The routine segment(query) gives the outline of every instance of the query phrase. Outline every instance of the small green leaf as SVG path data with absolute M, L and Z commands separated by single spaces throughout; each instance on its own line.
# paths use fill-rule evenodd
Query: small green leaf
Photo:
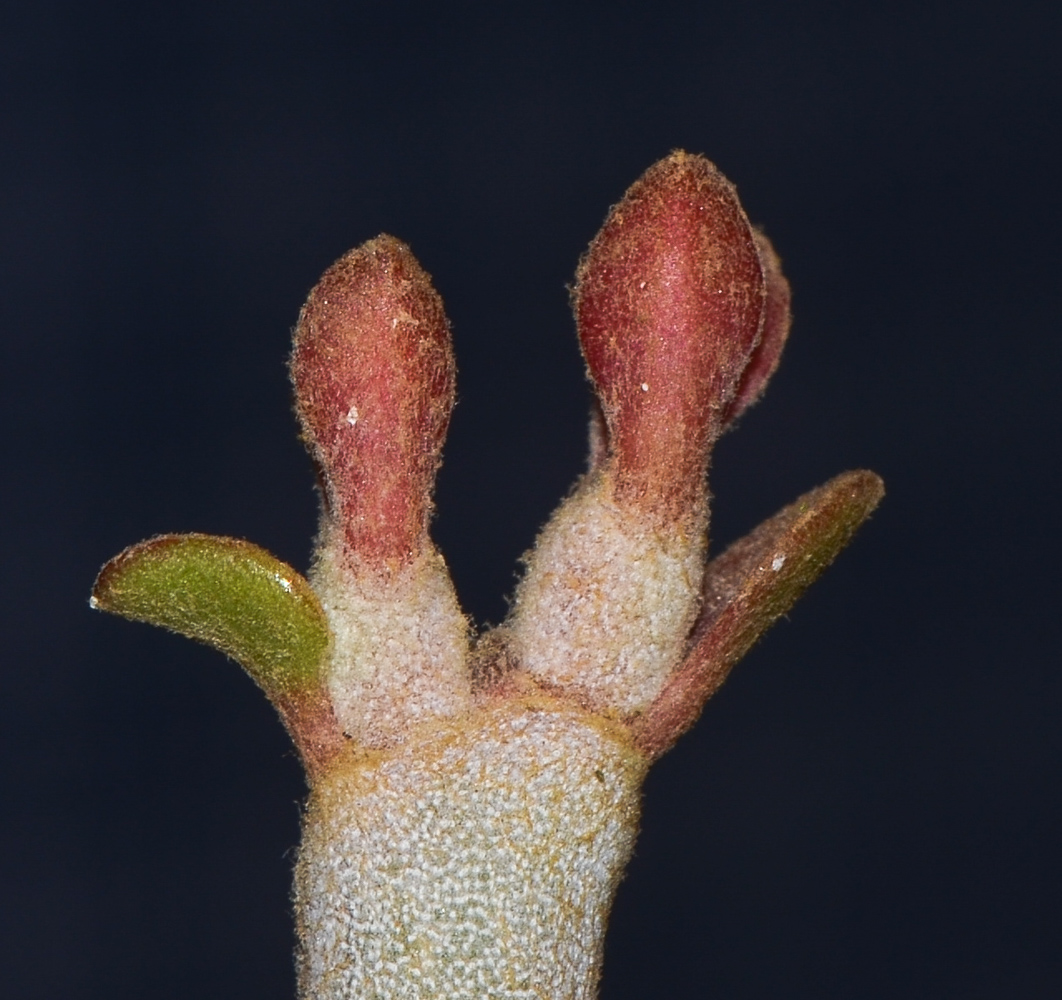
M 105 565 L 96 580 L 90 603 L 93 607 L 169 629 L 213 646 L 239 662 L 276 704 L 322 684 L 322 664 L 330 642 L 330 633 L 322 605 L 304 577 L 260 547 L 236 539 L 198 534 L 159 536 L 129 548 Z

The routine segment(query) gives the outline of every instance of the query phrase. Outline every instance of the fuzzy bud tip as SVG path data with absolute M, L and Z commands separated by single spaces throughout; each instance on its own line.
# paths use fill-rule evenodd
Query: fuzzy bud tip
M 306 441 L 321 471 L 328 530 L 339 530 L 347 558 L 371 569 L 396 569 L 413 561 L 427 546 L 432 487 L 454 400 L 454 368 L 449 327 L 439 295 L 407 246 L 393 237 L 382 235 L 345 254 L 328 269 L 311 292 L 298 320 L 291 363 L 297 411 Z
M 686 519 L 703 508 L 708 451 L 719 434 L 763 329 L 766 295 L 764 271 L 754 234 L 730 182 L 705 158 L 677 151 L 650 168 L 614 207 L 578 268 L 574 304 L 583 351 L 604 412 L 608 433 L 614 494 L 618 502 L 633 505 L 670 522 Z

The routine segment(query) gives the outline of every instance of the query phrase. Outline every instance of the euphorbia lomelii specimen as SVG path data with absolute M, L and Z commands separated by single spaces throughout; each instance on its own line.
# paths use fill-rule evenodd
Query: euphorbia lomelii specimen
M 578 269 L 573 299 L 582 347 L 598 402 L 592 422 L 589 470 L 541 533 L 507 622 L 476 637 L 459 607 L 444 563 L 428 536 L 433 480 L 455 396 L 449 327 L 439 297 L 406 245 L 383 235 L 342 256 L 313 289 L 299 319 L 291 364 L 299 420 L 322 479 L 322 523 L 309 580 L 250 543 L 201 535 L 163 536 L 129 549 L 104 567 L 94 589 L 94 606 L 162 625 L 214 645 L 239 661 L 273 701 L 301 753 L 311 787 L 294 878 L 300 996 L 307 998 L 590 998 L 596 993 L 607 914 L 637 832 L 640 784 L 649 765 L 687 729 L 733 665 L 833 559 L 883 495 L 872 472 L 847 472 L 804 496 L 713 560 L 707 562 L 708 458 L 715 439 L 758 397 L 777 364 L 789 327 L 789 290 L 769 241 L 749 225 L 733 188 L 706 159 L 677 152 L 652 167 L 614 207 Z

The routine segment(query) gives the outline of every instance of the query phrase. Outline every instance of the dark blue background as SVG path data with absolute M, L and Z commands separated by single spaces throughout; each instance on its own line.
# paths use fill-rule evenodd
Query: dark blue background
M 708 154 L 737 183 L 749 213 L 775 240 L 795 289 L 793 341 L 768 396 L 717 449 L 715 539 L 728 542 L 793 497 L 844 468 L 870 466 L 886 477 L 888 499 L 848 553 L 739 669 L 693 732 L 651 774 L 639 853 L 619 896 L 606 957 L 603 998 L 1051 999 L 1062 995 L 1062 676 L 1057 637 L 1060 484 L 1059 19 L 1048 2 L 436 4 L 37 1 L 0 12 L 0 400 L 4 426 L 0 533 L 0 983 L 10 999 L 279 1000 L 293 996 L 288 886 L 303 780 L 270 708 L 234 666 L 182 639 L 89 612 L 86 597 L 98 565 L 126 545 L 157 532 L 197 530 L 247 537 L 305 569 L 316 518 L 311 469 L 295 438 L 285 366 L 290 330 L 307 289 L 340 252 L 385 229 L 410 242 L 445 297 L 454 327 L 461 391 L 439 488 L 436 530 L 467 608 L 481 621 L 501 618 L 519 555 L 582 466 L 587 398 L 564 286 L 609 206 L 646 166 L 675 146 Z

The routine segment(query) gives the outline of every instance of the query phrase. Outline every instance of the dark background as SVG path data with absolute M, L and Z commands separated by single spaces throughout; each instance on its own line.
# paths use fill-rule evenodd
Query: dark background
M 247 537 L 305 569 L 317 513 L 310 467 L 295 438 L 285 366 L 290 330 L 309 286 L 340 252 L 385 229 L 410 242 L 445 297 L 455 332 L 461 390 L 439 487 L 436 530 L 467 608 L 481 621 L 501 618 L 519 555 L 582 466 L 587 396 L 564 288 L 607 208 L 646 166 L 676 146 L 708 154 L 738 186 L 750 216 L 773 237 L 795 289 L 795 333 L 771 391 L 716 452 L 714 542 L 727 543 L 803 491 L 847 467 L 872 467 L 886 478 L 888 498 L 852 548 L 741 666 L 694 730 L 650 775 L 639 852 L 619 895 L 607 949 L 603 998 L 1055 998 L 1062 995 L 1062 680 L 1057 643 L 1059 466 L 1059 23 L 1049 2 L 464 4 L 39 2 L 0 12 L 0 368 L 4 447 L 0 534 L 0 980 L 5 998 L 292 998 L 288 885 L 303 779 L 271 709 L 236 667 L 180 638 L 90 612 L 86 598 L 97 567 L 127 544 L 161 531 L 197 530 Z

